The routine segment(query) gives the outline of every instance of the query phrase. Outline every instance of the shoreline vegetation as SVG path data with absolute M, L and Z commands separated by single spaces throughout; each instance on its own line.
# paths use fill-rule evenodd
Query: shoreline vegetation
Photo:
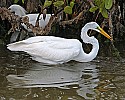
M 14 0 L 13 2 L 10 0 L 6 1 L 2 0 L 0 3 L 1 3 L 0 12 L 0 43 L 6 44 L 8 43 L 17 41 L 25 39 L 32 36 L 41 35 L 52 35 L 67 38 L 76 38 L 80 40 L 81 41 L 80 37 L 81 29 L 86 23 L 91 21 L 95 21 L 104 28 L 104 30 L 112 36 L 114 40 L 114 42 L 120 41 L 124 41 L 125 39 L 125 23 L 123 19 L 124 19 L 125 1 L 121 2 L 121 0 L 116 0 L 118 1 L 112 0 L 73 0 L 61 1 L 57 1 L 49 0 L 51 1 L 46 0 L 46 1 L 39 0 L 33 1 L 35 0 Z M 15 4 L 15 3 L 25 8 L 28 13 L 39 13 L 38 19 L 35 26 L 29 23 L 29 18 L 27 17 L 20 17 L 9 11 L 11 10 L 7 9 L 10 5 Z M 45 19 L 47 13 L 53 14 L 50 18 L 49 23 L 43 28 L 39 27 L 39 17 L 42 13 Z M 87 34 L 92 35 L 93 35 L 103 44 L 110 41 L 105 38 L 94 32 L 91 31 Z M 119 52 L 115 46 L 113 42 L 112 42 L 109 48 L 111 51 L 109 52 L 114 52 L 110 55 L 120 58 L 120 56 Z M 29 28 L 33 31 L 29 32 L 22 27 L 21 23 L 23 23 Z M 90 48 L 91 47 L 87 46 L 87 48 L 89 47 Z

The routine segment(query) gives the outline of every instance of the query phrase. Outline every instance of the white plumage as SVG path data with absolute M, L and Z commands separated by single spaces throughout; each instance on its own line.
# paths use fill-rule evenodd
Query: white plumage
M 92 29 L 96 31 L 101 33 L 109 39 L 111 39 L 111 37 L 105 32 L 100 28 L 98 24 L 94 22 L 89 22 L 91 23 L 87 23 L 82 29 L 81 33 L 81 37 L 83 41 L 83 42 L 92 44 L 93 47 L 92 48 L 91 52 L 88 54 L 84 52 L 82 48 L 82 44 L 79 40 L 75 39 L 67 39 L 58 37 L 50 36 L 40 36 L 32 37 L 28 39 L 21 41 L 17 42 L 7 45 L 7 48 L 12 51 L 22 51 L 26 52 L 33 57 L 32 58 L 32 59 L 37 61 L 40 62 L 52 64 L 61 64 L 67 62 L 71 60 L 73 60 L 81 62 L 87 62 L 93 60 L 97 55 L 99 48 L 98 40 L 94 37 L 95 36 L 90 37 L 87 35 L 87 31 L 90 29 Z
M 29 23 L 35 26 L 37 18 L 39 14 L 26 14 L 27 12 L 24 8 L 19 5 L 15 4 L 11 5 L 8 9 L 10 9 L 11 12 L 15 12 L 15 14 L 21 17 L 23 17 L 28 16 L 29 18 Z M 45 28 L 45 27 L 48 23 L 51 16 L 51 14 L 46 14 L 46 17 L 44 21 L 43 16 L 43 14 L 41 14 L 39 18 L 39 26 L 43 28 Z M 21 24 L 23 25 L 26 30 L 27 28 L 28 27 L 24 24 Z M 28 29 L 28 31 L 31 31 L 31 29 Z

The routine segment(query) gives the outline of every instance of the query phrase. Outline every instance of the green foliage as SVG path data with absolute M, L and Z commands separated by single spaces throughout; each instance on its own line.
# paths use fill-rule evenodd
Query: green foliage
M 108 18 L 108 13 L 106 9 L 104 8 L 100 8 L 100 11 L 103 17 Z
M 22 0 L 22 3 L 24 3 L 24 0 Z
M 16 3 L 20 0 L 14 0 L 14 3 Z M 23 4 L 25 0 L 22 0 L 22 2 Z
M 74 1 L 72 1 L 70 2 L 70 6 L 72 9 L 75 3 L 74 2 Z
M 112 2 L 113 4 L 112 0 L 105 0 L 105 7 L 106 9 L 110 9 L 112 6 Z
M 64 12 L 68 14 L 72 14 L 72 7 L 68 6 L 67 5 L 64 9 Z
M 112 0 L 94 0 L 93 4 L 94 2 L 94 7 L 91 7 L 89 11 L 92 12 L 94 12 L 99 9 L 99 11 L 102 15 L 103 17 L 108 18 L 108 11 L 107 10 L 111 9 L 113 2 Z
M 44 3 L 44 8 L 50 6 L 52 3 L 52 1 L 50 1 L 46 0 Z
M 69 5 L 66 6 L 66 7 L 64 7 L 64 11 L 66 14 L 72 14 L 72 8 L 73 8 L 74 4 L 76 4 L 74 3 L 76 1 L 72 0 Z M 68 3 L 67 4 L 68 4 Z
M 94 12 L 99 8 L 96 6 L 92 7 L 91 7 L 89 11 L 92 12 Z
M 59 7 L 63 7 L 64 8 L 64 12 L 67 14 L 72 14 L 72 7 L 73 9 L 75 2 L 74 4 L 75 0 L 73 0 L 68 4 L 68 0 L 65 1 L 65 2 L 62 0 L 56 0 L 58 1 L 50 0 L 52 1 L 46 0 L 44 4 L 44 9 L 46 7 L 50 7 L 48 6 L 53 5 L 58 8 Z M 67 6 L 66 4 L 66 6 L 63 6 L 66 1 Z
M 59 7 L 63 5 L 64 3 L 64 1 L 57 1 L 53 3 L 55 7 Z
M 51 0 L 50 2 L 50 0 L 46 0 L 44 3 L 44 8 L 47 7 L 48 7 L 53 4 L 55 7 L 59 7 L 63 5 L 64 3 L 65 2 L 61 0 L 55 1 Z
M 14 3 L 17 3 L 18 1 L 19 0 L 14 0 Z

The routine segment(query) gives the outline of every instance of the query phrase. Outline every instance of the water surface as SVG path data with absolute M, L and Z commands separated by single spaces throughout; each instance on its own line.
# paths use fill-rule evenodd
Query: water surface
M 21 52 L 11 52 L 7 50 L 5 46 L 0 45 L 0 100 L 94 100 L 125 100 L 125 67 L 124 56 L 122 60 L 122 61 L 113 60 L 111 57 L 103 57 L 99 55 L 96 59 L 91 62 L 87 63 L 81 63 L 72 61 L 68 63 L 59 65 L 47 65 L 33 61 L 29 58 L 31 57 L 25 53 Z M 121 45 L 119 48 L 122 54 L 123 51 L 124 53 L 123 44 L 121 48 Z

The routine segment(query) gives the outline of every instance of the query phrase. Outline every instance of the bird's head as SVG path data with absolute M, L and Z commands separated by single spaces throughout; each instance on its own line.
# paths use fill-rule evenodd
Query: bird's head
M 88 24 L 88 25 L 91 29 L 96 31 L 100 33 L 106 37 L 111 40 L 114 40 L 111 38 L 112 37 L 108 35 L 96 22 L 91 22 L 89 23 Z

